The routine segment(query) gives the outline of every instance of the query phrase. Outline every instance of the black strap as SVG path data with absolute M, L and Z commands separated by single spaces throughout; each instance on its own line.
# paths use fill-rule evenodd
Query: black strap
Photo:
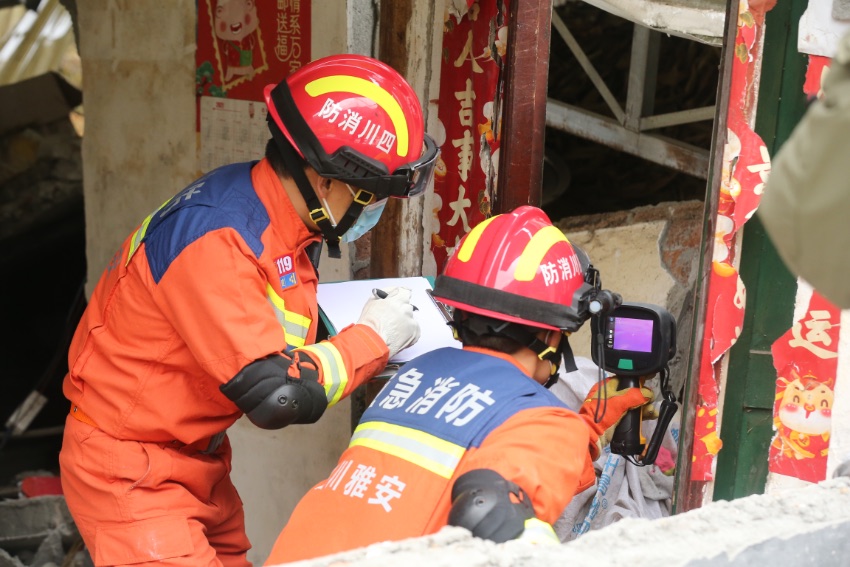
M 507 337 L 532 350 L 539 357 L 557 364 L 559 349 L 544 355 L 544 353 L 551 348 L 543 341 L 539 340 L 531 330 L 525 325 L 500 320 L 480 315 L 470 314 L 464 320 L 461 312 L 457 311 L 454 323 L 456 327 L 461 327 L 478 336 L 485 336 L 490 335 Z
M 561 357 L 563 361 L 563 367 L 567 373 L 573 372 L 578 370 L 572 349 L 567 336 L 564 336 L 562 339 L 558 349 L 561 353 Z
M 306 203 L 312 220 L 316 223 L 328 245 L 328 255 L 332 258 L 341 258 L 341 252 L 339 247 L 340 235 L 338 228 L 333 227 L 328 216 L 323 211 L 321 204 L 300 163 L 295 150 L 274 122 L 273 118 L 268 113 L 267 118 L 270 130 L 287 168 Z
M 329 217 L 323 209 L 321 204 L 300 163 L 296 150 L 285 137 L 269 113 L 267 119 L 271 133 L 289 171 L 307 205 L 312 220 L 316 223 L 328 245 L 328 255 L 332 258 L 341 258 L 341 252 L 339 246 L 340 238 L 358 219 L 365 205 L 362 201 L 354 200 L 334 228 Z M 374 194 L 367 192 L 373 199 Z
M 564 370 L 568 373 L 576 371 L 577 367 L 572 349 L 567 336 L 563 336 L 557 349 L 551 352 L 544 354 L 550 347 L 544 342 L 540 340 L 524 325 L 499 320 L 469 313 L 465 319 L 460 310 L 455 310 L 455 316 L 451 326 L 457 329 L 461 328 L 476 335 L 495 335 L 507 337 L 529 348 L 543 360 L 547 360 L 554 365 L 555 371 L 543 387 L 548 389 L 559 380 L 559 365 L 563 365 Z
M 319 271 L 318 269 L 320 261 L 323 241 L 319 240 L 310 244 L 305 247 L 305 251 L 313 267 L 316 274 L 317 278 L 319 277 Z

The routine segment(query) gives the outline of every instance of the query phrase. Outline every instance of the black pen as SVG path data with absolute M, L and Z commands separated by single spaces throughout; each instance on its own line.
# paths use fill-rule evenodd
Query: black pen
M 387 292 L 381 289 L 377 288 L 373 288 L 372 293 L 377 297 L 381 299 L 384 299 L 388 297 L 388 296 Z M 411 305 L 414 311 L 418 311 L 418 309 L 415 305 Z

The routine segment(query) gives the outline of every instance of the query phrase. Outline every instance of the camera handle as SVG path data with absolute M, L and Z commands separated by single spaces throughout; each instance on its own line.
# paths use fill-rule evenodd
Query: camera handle
M 648 445 L 642 433 L 642 408 L 636 408 L 628 411 L 618 424 L 610 443 L 610 449 L 612 453 L 626 456 L 634 465 L 645 466 L 654 464 L 665 435 L 670 423 L 678 408 L 675 396 L 669 388 L 669 369 L 665 366 L 662 370 L 661 388 L 663 397 L 655 429 Z M 635 376 L 617 376 L 619 385 L 618 390 L 642 386 L 643 378 Z
M 640 455 L 645 447 L 646 440 L 641 431 L 642 413 L 642 407 L 630 410 L 625 414 L 616 427 L 610 443 L 610 449 L 612 453 L 622 455 Z M 618 376 L 618 390 L 623 390 L 635 387 L 641 387 L 643 378 L 636 376 Z

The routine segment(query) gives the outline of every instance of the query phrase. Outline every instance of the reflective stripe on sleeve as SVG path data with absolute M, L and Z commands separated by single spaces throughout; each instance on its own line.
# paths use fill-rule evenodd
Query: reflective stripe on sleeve
M 140 246 L 146 234 L 149 225 L 155 215 L 167 204 L 173 199 L 169 198 L 146 218 L 144 220 L 140 226 L 133 235 L 125 264 L 125 266 L 129 264 L 133 256 Z
M 349 446 L 361 446 L 392 455 L 405 460 L 445 478 L 451 478 L 465 452 L 465 448 L 427 433 L 407 427 L 381 422 L 367 422 L 361 424 L 356 428 Z
M 276 318 L 280 324 L 284 332 L 287 345 L 287 353 L 294 348 L 299 348 L 305 345 L 311 322 L 310 318 L 305 316 L 285 309 L 285 302 L 276 292 L 272 286 L 267 282 L 266 286 L 267 298 L 272 307 Z
M 336 347 L 331 342 L 323 342 L 298 349 L 307 353 L 322 366 L 323 385 L 325 390 L 329 406 L 336 404 L 342 397 L 344 391 L 348 381 L 348 375 L 341 355 Z
M 551 525 L 535 517 L 525 520 L 523 533 L 518 538 L 519 540 L 535 544 L 560 544 L 561 542 L 556 533 Z
M 155 213 L 155 212 L 146 217 L 139 228 L 135 232 L 132 237 L 127 257 L 125 262 L 125 266 L 128 265 L 136 251 L 142 243 L 148 227 Z

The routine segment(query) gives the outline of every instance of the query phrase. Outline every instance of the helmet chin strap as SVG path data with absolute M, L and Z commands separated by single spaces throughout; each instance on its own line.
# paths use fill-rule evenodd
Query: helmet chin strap
M 543 385 L 547 390 L 556 383 L 560 378 L 559 368 L 560 368 L 559 362 L 563 361 L 563 366 L 566 372 L 569 373 L 577 370 L 577 366 L 575 360 L 568 338 L 565 334 L 561 340 L 557 349 L 555 350 L 554 359 L 547 357 L 546 358 L 553 365 L 549 379 Z
M 323 207 L 299 160 L 296 150 L 285 137 L 269 115 L 268 119 L 272 135 L 286 165 L 287 170 L 292 177 L 307 206 L 311 220 L 316 223 L 328 245 L 328 256 L 332 258 L 341 258 L 341 252 L 339 244 L 341 236 L 351 227 L 360 215 L 364 205 L 356 200 L 352 202 L 339 222 L 335 226 L 330 215 L 330 211 Z
M 461 320 L 456 316 L 453 322 L 452 326 L 456 328 L 462 327 L 477 335 L 500 335 L 510 338 L 535 352 L 539 359 L 550 362 L 552 369 L 549 380 L 543 386 L 548 389 L 559 380 L 558 370 L 562 359 L 564 368 L 568 373 L 577 370 L 573 353 L 567 335 L 563 336 L 557 348 L 553 348 L 539 339 L 523 325 L 484 317 L 473 317 L 466 320 Z

